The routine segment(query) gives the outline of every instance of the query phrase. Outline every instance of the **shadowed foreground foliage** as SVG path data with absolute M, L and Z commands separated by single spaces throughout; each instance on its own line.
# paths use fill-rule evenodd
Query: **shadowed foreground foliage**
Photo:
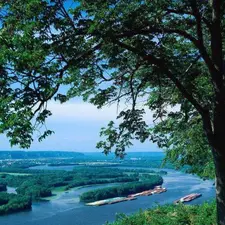
M 182 204 L 178 205 L 173 205 L 159 206 L 153 209 L 150 209 L 145 211 L 141 211 L 130 216 L 127 216 L 123 214 L 119 214 L 116 221 L 113 223 L 106 223 L 109 225 L 216 225 L 216 206 L 215 202 L 212 203 L 206 203 L 202 205 L 197 206 L 183 205 Z

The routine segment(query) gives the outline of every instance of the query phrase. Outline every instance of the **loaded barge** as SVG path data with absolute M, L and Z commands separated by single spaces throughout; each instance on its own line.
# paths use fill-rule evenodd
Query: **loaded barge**
M 182 203 L 187 202 L 189 202 L 193 200 L 202 196 L 202 194 L 197 193 L 194 193 L 187 195 L 175 201 L 174 200 L 174 204 Z
M 128 197 L 119 197 L 111 198 L 103 200 L 93 202 L 89 203 L 86 203 L 87 206 L 100 206 L 109 204 L 113 204 L 125 201 L 129 201 L 134 200 L 139 196 L 148 196 L 154 194 L 159 194 L 166 191 L 166 188 L 162 188 L 161 186 L 156 186 L 155 188 L 151 190 L 147 190 L 139 193 L 128 195 Z
M 135 200 L 137 198 L 131 197 L 114 197 L 116 198 L 111 198 L 103 200 L 93 202 L 89 203 L 86 203 L 87 206 L 100 206 L 108 204 L 113 204 L 125 201 Z
M 160 187 L 162 186 L 156 186 L 155 188 L 151 190 L 147 190 L 139 193 L 128 195 L 128 197 L 133 197 L 144 196 L 148 196 L 154 194 L 159 194 L 167 191 L 167 189 L 165 188 Z

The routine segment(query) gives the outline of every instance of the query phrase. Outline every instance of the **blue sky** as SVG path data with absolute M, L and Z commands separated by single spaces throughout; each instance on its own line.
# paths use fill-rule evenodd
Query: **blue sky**
M 38 135 L 34 135 L 34 141 L 29 150 L 63 150 L 87 152 L 98 151 L 95 147 L 96 143 L 100 140 L 99 133 L 101 127 L 106 126 L 109 121 L 115 119 L 117 115 L 117 106 L 113 105 L 100 110 L 94 106 L 88 103 L 83 102 L 79 99 L 75 99 L 63 104 L 54 101 L 50 101 L 48 105 L 53 114 L 48 120 L 46 124 L 47 128 L 55 131 L 55 134 L 54 134 L 43 141 L 41 143 L 37 141 Z M 149 142 L 142 144 L 137 141 L 128 151 L 159 151 L 156 145 Z M 8 150 L 13 149 L 15 150 L 20 149 L 16 146 L 11 148 L 8 140 L 3 134 L 0 137 L 1 146 L 0 144 L 0 150 Z M 152 116 L 151 112 L 148 112 L 145 117 L 148 124 L 152 124 Z M 125 106 L 121 104 L 120 109 L 122 110 Z

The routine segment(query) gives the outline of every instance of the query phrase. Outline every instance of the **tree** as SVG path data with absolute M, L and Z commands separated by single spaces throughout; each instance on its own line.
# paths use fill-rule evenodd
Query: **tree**
M 23 147 L 28 147 L 32 140 L 32 134 L 38 124 L 43 124 L 45 119 L 52 114 L 47 108 L 47 102 L 54 98 L 63 102 L 75 96 L 81 96 L 99 107 L 115 102 L 119 103 L 123 99 L 132 106 L 128 109 L 122 110 L 119 115 L 120 123 L 118 127 L 111 121 L 107 128 L 102 128 L 101 135 L 106 139 L 98 143 L 97 147 L 104 149 L 106 154 L 114 148 L 117 155 L 124 156 L 125 148 L 132 144 L 131 139 L 138 139 L 144 141 L 150 138 L 166 149 L 168 158 L 176 162 L 180 165 L 188 164 L 192 166 L 193 171 L 209 177 L 208 171 L 215 167 L 217 198 L 218 224 L 225 224 L 225 155 L 224 146 L 225 124 L 224 43 L 225 21 L 224 17 L 225 9 L 225 2 L 221 0 L 191 0 L 187 1 L 165 0 L 154 0 L 148 1 L 134 0 L 130 1 L 124 0 L 92 1 L 88 0 L 78 1 L 70 6 L 62 0 L 53 0 L 49 2 L 42 0 L 8 0 L 0 2 L 1 6 L 0 17 L 1 21 L 0 52 L 1 77 L 0 104 L 0 131 L 6 133 L 12 144 L 19 144 Z M 143 120 L 146 106 L 155 112 L 155 127 L 149 127 Z M 66 95 L 59 92 L 60 85 L 69 85 L 69 89 Z M 53 133 L 47 130 L 41 135 L 40 140 Z M 210 168 L 206 172 L 203 167 Z

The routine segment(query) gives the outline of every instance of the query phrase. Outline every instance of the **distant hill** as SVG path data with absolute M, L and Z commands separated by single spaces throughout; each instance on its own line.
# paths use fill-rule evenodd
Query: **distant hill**
M 30 159 L 49 158 L 66 158 L 83 157 L 84 155 L 84 154 L 77 152 L 51 151 L 0 151 L 0 159 Z

